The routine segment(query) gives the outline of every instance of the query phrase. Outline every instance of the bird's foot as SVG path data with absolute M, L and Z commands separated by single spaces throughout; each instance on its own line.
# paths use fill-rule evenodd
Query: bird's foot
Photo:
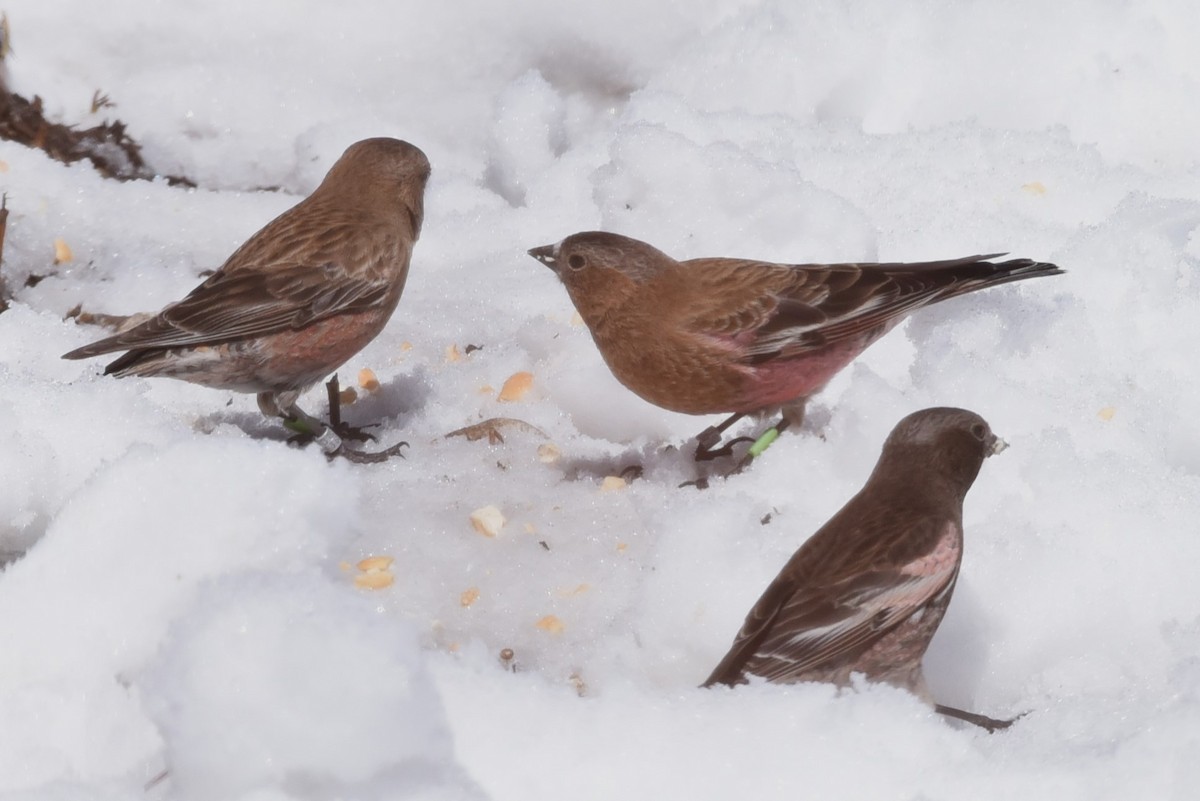
M 334 423 L 332 420 L 329 427 L 336 432 L 341 439 L 350 441 L 363 442 L 375 442 L 379 439 L 374 435 L 365 431 L 366 428 L 373 428 L 378 427 L 378 424 L 370 424 L 363 426 L 352 426 L 343 422 Z
M 756 442 L 752 437 L 737 437 L 730 440 L 720 447 L 715 447 L 720 441 L 720 434 L 716 433 L 715 438 L 708 438 L 707 442 L 700 438 L 715 431 L 710 427 L 697 438 L 697 449 L 694 457 L 696 461 L 708 461 L 733 455 L 734 446 L 744 442 Z
M 386 461 L 394 456 L 403 457 L 402 448 L 410 446 L 408 442 L 402 441 L 379 452 L 365 452 L 347 446 L 343 438 L 331 425 L 327 426 L 306 415 L 284 417 L 283 422 L 284 426 L 295 433 L 288 439 L 288 443 L 304 446 L 315 442 L 330 460 L 340 457 L 357 464 L 372 464 Z
M 381 451 L 373 452 L 366 452 L 350 448 L 343 444 L 331 452 L 326 452 L 327 458 L 332 459 L 340 457 L 357 464 L 372 464 L 384 462 L 395 456 L 403 458 L 402 448 L 410 446 L 407 441 L 401 441 Z
M 746 438 L 735 438 L 720 448 L 715 447 L 720 443 L 725 431 L 743 417 L 743 413 L 734 413 L 717 425 L 709 427 L 695 437 L 697 445 L 695 456 L 695 461 L 707 461 L 731 454 L 732 446 Z
M 974 713 L 940 704 L 935 704 L 935 711 L 940 714 L 978 726 L 991 733 L 1009 728 L 1014 723 L 1029 713 L 1025 712 L 1010 719 L 996 719 L 978 713 Z

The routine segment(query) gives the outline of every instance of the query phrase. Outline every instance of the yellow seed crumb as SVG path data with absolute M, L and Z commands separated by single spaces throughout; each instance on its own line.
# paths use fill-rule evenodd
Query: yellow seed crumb
M 357 563 L 357 567 L 360 571 L 367 572 L 389 569 L 394 562 L 394 558 L 387 556 L 371 556 L 363 559 Z
M 573 587 L 566 587 L 556 590 L 557 596 L 565 598 L 578 596 L 587 593 L 591 588 L 589 583 L 581 583 Z
M 547 464 L 552 464 L 558 461 L 561 457 L 561 450 L 555 445 L 551 443 L 544 443 L 537 448 L 537 456 L 540 462 Z
M 618 553 L 624 553 L 628 548 L 628 544 L 624 542 L 620 542 L 616 544 L 616 549 Z
M 553 635 L 559 635 L 565 630 L 565 626 L 561 620 L 555 615 L 547 615 L 536 622 L 536 627 Z
M 358 386 L 369 392 L 374 392 L 380 389 L 380 384 L 373 370 L 369 368 L 362 368 L 358 374 Z
M 55 255 L 54 264 L 70 263 L 73 259 L 73 254 L 71 249 L 62 237 L 54 239 L 54 247 Z
M 348 572 L 352 569 L 352 565 L 346 561 L 341 561 L 339 564 L 339 568 L 344 572 Z
M 531 534 L 536 534 L 536 527 L 531 523 L 528 522 L 524 524 L 524 529 L 526 533 Z
M 445 358 L 446 362 L 453 363 L 461 361 L 462 357 L 460 352 L 456 344 L 450 344 L 445 350 Z
M 460 598 L 460 605 L 464 607 L 470 607 L 477 601 L 480 595 L 480 590 L 476 587 L 471 587 L 461 593 Z
M 9 165 L 5 160 L 0 160 L 0 173 L 7 173 L 9 170 Z
M 1102 420 L 1107 422 L 1113 419 L 1116 413 L 1116 407 L 1109 406 L 1101 409 L 1098 413 L 1098 417 Z
M 343 405 L 351 405 L 357 400 L 358 394 L 354 387 L 348 387 L 340 391 L 339 396 L 339 402 Z
M 610 475 L 605 477 L 601 483 L 600 490 L 604 492 L 608 492 L 621 490 L 628 486 L 626 480 L 619 476 L 614 476 Z
M 489 537 L 496 537 L 507 521 L 502 513 L 495 505 L 488 505 L 475 510 L 470 516 L 470 521 L 473 528 L 479 533 Z
M 494 393 L 495 389 L 491 385 L 485 384 L 479 388 L 478 392 L 482 395 L 490 395 Z
M 394 581 L 394 574 L 386 570 L 380 570 L 360 573 L 354 577 L 354 586 L 364 589 L 382 589 L 391 585 Z
M 1021 188 L 1028 193 L 1041 196 L 1047 194 L 1047 188 L 1040 181 L 1036 181 L 1024 184 Z
M 533 382 L 533 374 L 526 371 L 522 371 L 513 374 L 504 383 L 498 396 L 499 400 L 508 402 L 519 400 L 527 394 L 531 387 Z

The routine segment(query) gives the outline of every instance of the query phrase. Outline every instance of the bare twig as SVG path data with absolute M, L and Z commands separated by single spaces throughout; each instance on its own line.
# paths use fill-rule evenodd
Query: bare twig
M 116 103 L 111 100 L 107 94 L 102 94 L 100 90 L 95 89 L 91 103 L 91 114 L 97 113 L 100 109 L 116 107 Z

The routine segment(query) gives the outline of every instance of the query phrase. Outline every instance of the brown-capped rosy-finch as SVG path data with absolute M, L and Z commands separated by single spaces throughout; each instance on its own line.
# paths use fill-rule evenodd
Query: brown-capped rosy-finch
M 702 258 L 679 262 L 644 242 L 603 231 L 571 235 L 558 244 L 531 249 L 529 254 L 553 269 L 563 283 L 611 371 L 621 383 L 649 402 L 674 411 L 695 414 L 727 413 L 733 416 L 698 436 L 697 459 L 729 454 L 729 446 L 714 448 L 725 430 L 744 415 L 783 413 L 775 433 L 802 420 L 806 401 L 861 352 L 918 307 L 1002 283 L 1063 272 L 1055 265 L 1023 259 L 993 262 L 997 255 L 981 255 L 936 262 L 872 264 L 791 265 L 732 258 Z
M 930 408 L 902 418 L 885 441 L 880 458 L 862 490 L 801 546 L 751 609 L 731 648 L 703 686 L 744 684 L 751 676 L 779 683 L 815 681 L 847 685 L 852 674 L 901 687 L 931 702 L 922 671 L 922 658 L 950 602 L 959 570 L 963 547 L 962 504 L 985 459 L 1007 447 L 979 415 L 959 408 Z M 994 730 L 1010 723 L 936 704 L 937 711 Z
M 221 268 L 181 300 L 130 329 L 65 354 L 64 358 L 79 359 L 117 351 L 128 351 L 106 367 L 105 373 L 119 376 L 166 376 L 221 389 L 258 394 L 258 405 L 265 415 L 283 417 L 291 426 L 314 435 L 327 451 L 341 450 L 340 436 L 298 408 L 298 397 L 370 342 L 384 327 L 400 300 L 423 219 L 423 196 L 431 165 L 421 150 L 406 142 L 390 138 L 372 138 L 352 144 L 332 167 L 313 194 L 266 225 L 231 255 Z M 331 401 L 331 416 L 340 429 L 336 403 Z

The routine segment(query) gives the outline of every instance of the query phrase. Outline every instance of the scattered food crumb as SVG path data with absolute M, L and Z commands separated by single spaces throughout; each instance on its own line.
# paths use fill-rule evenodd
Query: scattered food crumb
M 394 562 L 394 558 L 387 556 L 372 556 L 362 559 L 357 563 L 357 567 L 360 571 L 367 572 L 383 570 L 389 569 Z
M 370 589 L 374 590 L 386 588 L 394 582 L 394 574 L 386 570 L 358 573 L 354 578 L 354 583 L 356 587 L 363 589 Z
M 475 510 L 470 516 L 470 521 L 473 528 L 479 533 L 489 537 L 497 536 L 507 521 L 501 511 L 495 505 L 488 505 Z
M 389 570 L 394 561 L 393 557 L 383 556 L 370 556 L 359 561 L 356 566 L 360 572 L 353 578 L 355 586 L 364 589 L 380 589 L 390 586 L 394 581 L 394 574 Z
M 67 263 L 73 261 L 73 252 L 63 238 L 59 237 L 54 240 L 54 250 L 55 254 L 54 263 L 59 264 Z
M 610 492 L 625 489 L 628 485 L 627 481 L 620 476 L 614 476 L 610 475 L 605 477 L 601 483 L 600 488 L 601 492 Z
M 531 388 L 533 380 L 533 373 L 522 371 L 514 374 L 505 381 L 498 396 L 499 401 L 509 402 L 519 400 L 525 396 Z
M 359 387 L 369 392 L 375 392 L 379 390 L 381 385 L 372 369 L 368 368 L 362 368 L 358 374 L 358 383 Z

